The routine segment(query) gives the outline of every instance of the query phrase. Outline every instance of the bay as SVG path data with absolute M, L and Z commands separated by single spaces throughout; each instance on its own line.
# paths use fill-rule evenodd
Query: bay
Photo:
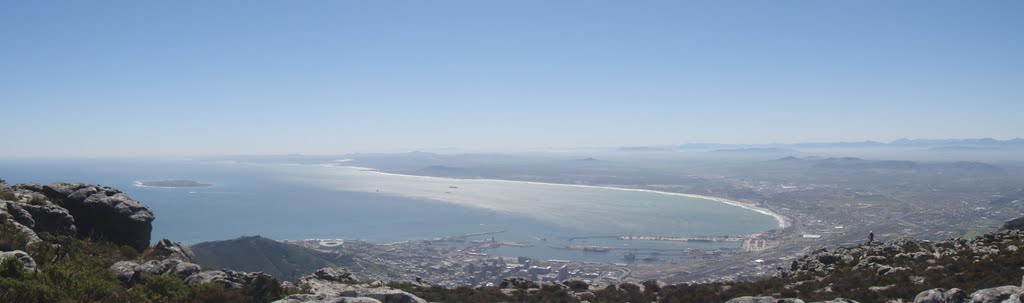
M 656 241 L 623 241 L 612 238 L 575 238 L 584 237 L 630 235 L 689 236 L 741 235 L 760 232 L 778 227 L 777 219 L 755 211 L 706 199 L 634 190 L 493 180 L 456 179 L 388 174 L 365 169 L 332 165 L 267 164 L 198 161 L 114 160 L 0 160 L 0 176 L 10 183 L 67 181 L 100 184 L 117 188 L 151 207 L 156 214 L 152 239 L 166 238 L 187 243 L 227 239 L 248 235 L 260 235 L 275 239 L 335 238 L 376 242 L 389 242 L 426 239 L 499 231 L 504 232 L 470 239 L 488 239 L 526 243 L 531 247 L 500 247 L 489 252 L 496 255 L 603 262 L 621 262 L 623 252 L 633 249 L 676 251 L 688 248 L 736 247 L 736 243 L 687 243 Z M 178 188 L 138 187 L 136 180 L 192 180 L 215 185 L 210 187 Z M 612 247 L 612 252 L 600 253 L 561 249 L 568 245 Z

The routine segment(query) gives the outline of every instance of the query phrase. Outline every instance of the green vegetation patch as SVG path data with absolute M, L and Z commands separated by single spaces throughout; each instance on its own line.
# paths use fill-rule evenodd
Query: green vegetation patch
M 252 236 L 223 241 L 205 242 L 190 246 L 199 262 L 205 268 L 227 268 L 240 271 L 260 271 L 287 281 L 294 281 L 301 277 L 312 273 L 321 268 L 332 266 L 339 266 L 346 267 L 354 262 L 352 256 L 348 254 L 338 254 L 323 252 L 300 246 L 281 242 L 257 236 Z
M 44 233 L 39 236 L 45 241 L 29 246 L 27 251 L 37 263 L 39 271 L 35 273 L 25 271 L 20 261 L 9 257 L 0 264 L 0 302 L 23 302 L 27 303 L 42 302 L 269 302 L 282 298 L 287 293 L 275 279 L 263 276 L 245 289 L 226 289 L 221 285 L 213 283 L 190 288 L 179 278 L 172 276 L 159 276 L 143 275 L 138 283 L 129 288 L 120 283 L 109 267 L 117 261 L 126 260 L 141 261 L 141 255 L 130 247 L 101 242 L 85 241 L 66 236 L 53 236 Z

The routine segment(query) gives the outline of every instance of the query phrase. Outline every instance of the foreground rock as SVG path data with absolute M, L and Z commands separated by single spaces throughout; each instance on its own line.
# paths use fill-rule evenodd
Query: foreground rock
M 342 268 L 330 267 L 326 267 L 316 271 L 309 277 L 314 277 L 319 280 L 326 281 L 336 282 L 346 284 L 353 284 L 358 283 L 357 278 L 353 274 Z M 305 279 L 308 280 L 308 277 Z
M 277 280 L 261 272 L 249 273 L 251 272 L 242 272 L 224 269 L 225 270 L 209 270 L 200 272 L 187 277 L 184 282 L 191 287 L 209 283 L 218 283 L 228 289 L 240 289 L 248 285 L 256 284 L 258 279 L 262 278 L 276 281 Z
M 997 287 L 979 290 L 971 294 L 969 303 L 996 303 L 1005 302 L 1020 291 L 1020 288 L 1016 286 L 1000 286 L 1002 287 Z
M 940 288 L 927 290 L 918 294 L 913 301 L 916 303 L 941 303 L 966 302 L 968 299 L 968 295 L 963 291 L 957 288 L 954 288 L 947 290 Z
M 155 217 L 148 207 L 129 197 L 119 190 L 108 187 L 78 183 L 53 183 L 45 185 L 33 184 L 20 184 L 13 187 L 17 192 L 27 194 L 36 193 L 44 195 L 47 201 L 40 201 L 41 208 L 32 208 L 39 216 L 32 216 L 40 228 L 67 232 L 74 231 L 78 236 L 128 245 L 140 251 L 148 247 L 150 243 L 151 224 Z M 67 225 L 68 218 L 56 208 L 63 208 L 73 219 L 74 230 Z
M 1020 286 L 1008 285 L 977 290 L 969 295 L 962 290 L 957 288 L 948 289 L 938 288 L 926 290 L 917 294 L 912 302 L 917 303 L 1019 303 L 1024 302 L 1024 289 Z M 765 296 L 759 297 L 748 296 L 730 299 L 727 303 L 792 303 L 805 302 L 802 300 L 793 298 L 779 299 L 772 297 Z M 837 298 L 833 300 L 821 302 L 821 303 L 840 302 L 856 302 L 848 299 Z
M 21 250 L 25 249 L 30 245 L 41 241 L 37 234 L 32 230 L 31 226 L 32 222 L 27 222 L 21 214 L 12 214 L 7 207 L 11 202 L 4 201 L 0 203 L 0 233 L 2 233 L 5 239 L 4 247 L 0 247 L 0 250 Z
M 179 242 L 174 242 L 167 239 L 162 239 L 153 247 L 152 251 L 169 259 L 178 260 L 183 262 L 198 263 L 197 259 L 191 249 Z
M 74 218 L 67 210 L 51 202 L 40 194 L 19 195 L 19 201 L 14 201 L 4 202 L 0 207 L 4 209 L 9 213 L 13 215 L 13 219 L 35 231 L 42 232 L 46 232 L 57 235 L 77 235 L 77 230 L 74 224 Z
M 297 284 L 308 286 L 311 294 L 292 295 L 274 302 L 279 303 L 314 302 L 358 302 L 407 303 L 426 303 L 426 301 L 412 294 L 402 291 L 383 286 L 373 287 L 367 284 L 353 284 L 356 280 L 352 275 L 343 269 L 337 268 L 324 268 L 311 275 L 301 278 Z
M 110 268 L 117 276 L 119 281 L 128 286 L 133 285 L 140 278 L 142 274 L 157 275 L 172 275 L 182 279 L 185 279 L 200 272 L 201 268 L 199 265 L 174 259 L 167 259 L 159 261 L 155 260 L 144 262 L 140 264 L 132 261 L 121 261 L 114 264 Z
M 25 251 L 15 250 L 17 251 L 0 252 L 0 264 L 8 258 L 12 258 L 20 261 L 23 269 L 27 272 L 32 273 L 37 272 L 37 266 L 34 260 Z

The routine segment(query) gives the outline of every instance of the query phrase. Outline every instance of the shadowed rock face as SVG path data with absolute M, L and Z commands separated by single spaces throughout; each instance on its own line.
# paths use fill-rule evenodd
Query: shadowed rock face
M 154 214 L 148 207 L 133 199 L 117 189 L 79 183 L 52 183 L 46 185 L 34 184 L 17 184 L 16 188 L 40 193 L 64 208 L 74 217 L 74 224 L 77 229 L 78 236 L 128 245 L 141 251 L 149 246 Z
M 0 201 L 0 227 L 7 227 L 3 232 L 23 234 L 25 238 L 19 243 L 12 243 L 15 247 L 8 248 L 17 250 L 24 249 L 29 245 L 41 241 L 37 234 L 32 230 L 32 226 L 35 224 L 34 220 L 30 222 L 31 217 L 22 212 L 18 212 L 19 209 L 9 208 L 13 203 L 5 201 Z
M 43 205 L 36 205 L 20 203 L 8 203 L 8 209 L 13 211 L 14 209 L 19 208 L 29 215 L 31 221 L 33 230 L 40 232 L 46 232 L 57 235 L 77 235 L 74 218 L 67 210 L 50 202 Z

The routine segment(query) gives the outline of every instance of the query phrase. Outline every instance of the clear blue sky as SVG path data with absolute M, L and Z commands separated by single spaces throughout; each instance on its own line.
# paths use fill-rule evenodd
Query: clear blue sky
M 693 142 L 754 143 L 813 141 L 888 140 L 899 138 L 1019 137 L 1024 129 L 1024 1 L 473 1 L 4 1 L 0 8 L 0 119 L 5 139 L 0 142 L 0 156 L 91 156 L 304 153 L 318 154 L 363 151 L 393 151 L 450 147 L 489 150 L 585 146 L 659 145 Z

